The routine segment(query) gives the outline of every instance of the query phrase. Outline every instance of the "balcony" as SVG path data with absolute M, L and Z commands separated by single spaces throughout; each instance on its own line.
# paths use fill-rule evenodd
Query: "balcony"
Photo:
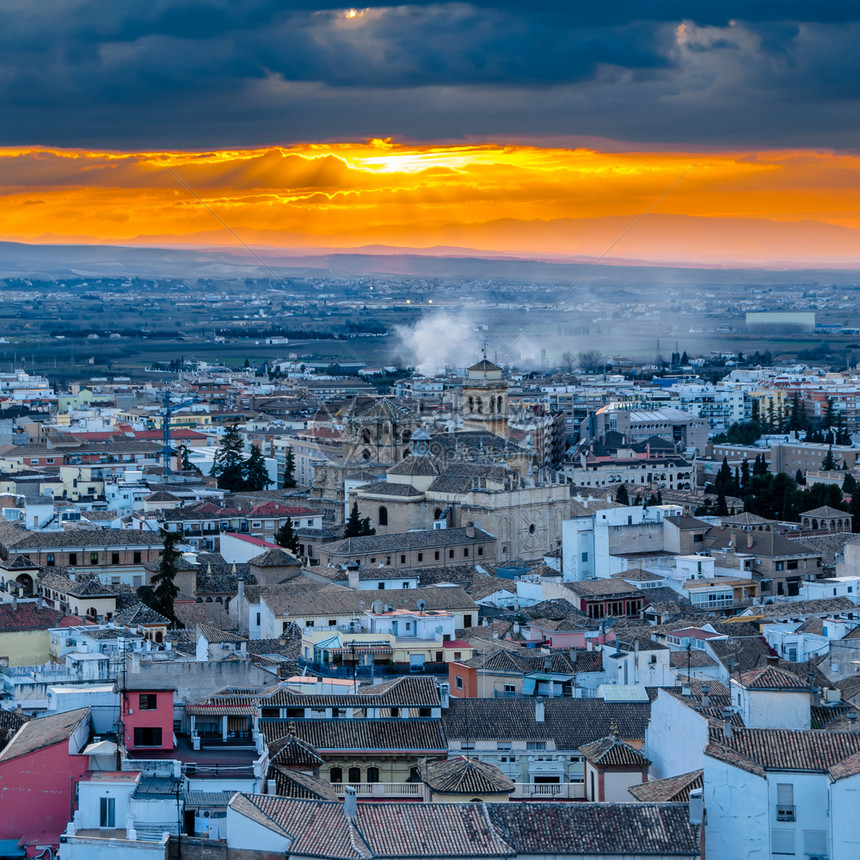
M 792 822 L 796 821 L 796 810 L 794 805 L 778 804 L 776 810 L 776 820 L 782 822 Z
M 525 783 L 517 782 L 511 798 L 513 800 L 585 800 L 585 782 L 571 783 Z
M 392 783 L 376 782 L 378 783 L 360 783 L 356 784 L 340 783 L 332 784 L 332 788 L 341 799 L 345 794 L 345 789 L 348 784 L 356 790 L 357 799 L 372 800 L 403 799 L 409 799 L 417 801 L 422 801 L 426 800 L 424 783 L 418 782 Z

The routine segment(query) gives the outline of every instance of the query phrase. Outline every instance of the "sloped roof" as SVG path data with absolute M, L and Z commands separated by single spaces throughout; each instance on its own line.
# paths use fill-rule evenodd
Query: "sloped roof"
M 292 798 L 333 801 L 338 801 L 339 797 L 330 783 L 312 775 L 280 765 L 272 765 L 269 772 L 269 778 L 275 780 L 277 796 Z
M 387 751 L 408 751 L 413 754 L 438 755 L 448 752 L 440 720 L 391 718 L 387 719 L 359 719 L 335 720 L 321 719 L 284 721 L 280 720 L 263 720 L 259 725 L 268 743 L 278 740 L 294 729 L 298 738 L 322 753 L 332 753 L 340 751 L 372 751 L 377 755 L 385 755 Z
M 699 769 L 690 772 L 667 778 L 632 786 L 628 790 L 638 802 L 672 802 L 685 803 L 689 802 L 690 790 L 703 787 L 703 770 Z
M 764 667 L 749 670 L 740 674 L 738 680 L 741 685 L 749 689 L 770 691 L 774 690 L 797 691 L 809 692 L 809 684 L 803 681 L 794 674 L 769 665 Z
M 514 783 L 495 766 L 477 759 L 462 756 L 444 761 L 426 762 L 419 767 L 419 775 L 422 781 L 429 786 L 432 791 L 443 794 L 481 795 L 496 794 L 508 794 L 514 791 Z
M 66 741 L 83 720 L 89 719 L 90 707 L 85 707 L 70 711 L 46 716 L 24 723 L 0 754 L 0 763 L 32 753 L 46 747 Z
M 711 727 L 706 754 L 761 776 L 768 770 L 784 770 L 823 773 L 851 758 L 849 765 L 852 769 L 860 760 L 860 734 L 848 732 L 829 732 L 817 730 L 757 729 L 748 728 L 734 729 L 731 736 L 727 737 L 721 728 Z M 843 776 L 848 776 L 847 766 L 842 766 Z
M 266 551 L 252 558 L 248 561 L 248 565 L 260 568 L 301 566 L 301 562 L 293 555 L 282 549 L 267 549 Z
M 355 820 L 344 816 L 342 803 L 237 793 L 229 804 L 232 809 L 283 836 L 292 838 L 290 855 L 318 857 L 327 860 L 429 860 L 433 858 L 491 858 L 514 857 L 515 853 L 494 825 L 485 804 L 468 804 L 359 803 Z
M 275 741 L 269 745 L 270 763 L 288 766 L 302 766 L 317 767 L 322 764 L 323 760 L 312 746 L 291 733 Z
M 63 617 L 63 613 L 47 607 L 41 607 L 35 602 L 18 601 L 16 609 L 11 603 L 0 603 L 0 632 L 10 632 L 32 630 L 45 630 L 57 626 Z
M 624 767 L 647 768 L 651 763 L 642 753 L 620 739 L 617 735 L 612 734 L 581 746 L 579 749 L 585 759 L 594 764 L 604 767 Z
M 172 622 L 158 612 L 141 602 L 135 605 L 122 610 L 113 617 L 114 621 L 125 626 L 144 625 L 168 625 Z
M 491 805 L 490 813 L 493 820 L 520 855 L 599 856 L 663 857 L 668 856 L 700 858 L 699 829 L 690 823 L 688 804 L 524 802 Z
M 801 512 L 798 516 L 805 517 L 813 517 L 829 519 L 832 518 L 844 518 L 850 515 L 845 511 L 833 508 L 825 505 L 811 510 Z

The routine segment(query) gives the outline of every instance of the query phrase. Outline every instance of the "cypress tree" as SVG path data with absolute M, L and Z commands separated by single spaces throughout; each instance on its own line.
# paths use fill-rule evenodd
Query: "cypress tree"
M 299 549 L 299 538 L 294 529 L 292 520 L 289 516 L 284 523 L 278 530 L 275 535 L 275 542 L 280 546 L 288 550 L 294 555 L 298 555 Z
M 288 448 L 285 463 L 284 487 L 289 489 L 296 487 L 295 470 L 295 459 L 291 448 Z
M 345 525 L 344 538 L 356 537 L 362 535 L 362 522 L 356 501 L 354 502 Z
M 629 506 L 630 502 L 629 495 L 625 484 L 621 484 L 618 488 L 616 495 L 616 502 L 625 505 Z
M 216 478 L 218 488 L 235 492 L 245 488 L 245 461 L 243 455 L 242 441 L 235 425 L 231 425 L 227 430 L 216 453 L 210 475 Z
M 181 554 L 176 547 L 183 535 L 179 532 L 168 531 L 162 528 L 160 532 L 163 544 L 158 570 L 153 576 L 150 585 L 142 586 L 137 591 L 138 597 L 148 606 L 166 618 L 175 621 L 174 602 L 179 593 L 179 589 L 175 582 L 175 577 L 178 571 L 178 564 Z
M 244 489 L 252 491 L 265 490 L 272 481 L 269 476 L 265 461 L 258 445 L 253 444 L 251 448 L 251 452 L 247 460 L 243 462 L 244 480 Z

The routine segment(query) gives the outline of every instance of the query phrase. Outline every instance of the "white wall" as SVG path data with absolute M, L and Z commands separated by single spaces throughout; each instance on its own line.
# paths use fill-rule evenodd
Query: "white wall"
M 751 690 L 741 687 L 733 678 L 732 683 L 732 700 L 740 703 L 740 712 L 746 726 L 753 728 L 811 729 L 811 704 L 810 693 L 805 691 L 771 691 Z
M 769 794 L 767 780 L 708 757 L 704 775 L 704 797 L 706 814 L 705 839 L 707 860 L 771 860 L 769 832 L 772 813 L 768 805 Z
M 661 690 L 651 708 L 651 716 L 646 732 L 645 754 L 652 762 L 650 773 L 652 779 L 666 778 L 702 768 L 705 761 L 704 749 L 708 742 L 708 728 L 706 719 L 685 705 L 672 695 Z
M 851 858 L 860 856 L 860 815 L 856 814 L 860 806 L 860 774 L 831 784 L 830 788 L 831 800 L 831 813 L 830 817 L 831 831 L 831 859 L 838 860 L 843 857 Z
M 250 847 L 257 851 L 270 851 L 285 854 L 288 849 L 288 841 L 286 837 L 282 836 L 244 816 L 229 805 L 227 811 L 227 848 L 246 849 Z
M 78 785 L 78 795 L 79 829 L 99 828 L 100 810 L 100 797 L 110 797 L 115 799 L 115 824 L 118 829 L 125 829 L 130 799 L 137 783 L 126 780 L 112 782 L 100 780 L 96 781 L 81 781 Z

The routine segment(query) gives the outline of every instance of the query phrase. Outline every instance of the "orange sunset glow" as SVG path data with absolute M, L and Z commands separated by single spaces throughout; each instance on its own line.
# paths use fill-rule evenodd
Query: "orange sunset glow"
M 623 152 L 482 143 L 471 145 L 413 145 L 378 140 L 358 143 L 311 144 L 211 152 L 107 152 L 31 147 L 0 149 L 0 178 L 6 199 L 0 213 L 0 237 L 10 241 L 240 247 L 241 242 L 260 247 L 299 249 L 348 248 L 382 245 L 404 248 L 466 248 L 488 253 L 554 256 L 595 256 L 605 253 L 619 259 L 717 264 L 818 263 L 845 265 L 860 263 L 860 155 L 825 151 Z M 639 215 L 650 209 L 649 215 L 623 236 Z

